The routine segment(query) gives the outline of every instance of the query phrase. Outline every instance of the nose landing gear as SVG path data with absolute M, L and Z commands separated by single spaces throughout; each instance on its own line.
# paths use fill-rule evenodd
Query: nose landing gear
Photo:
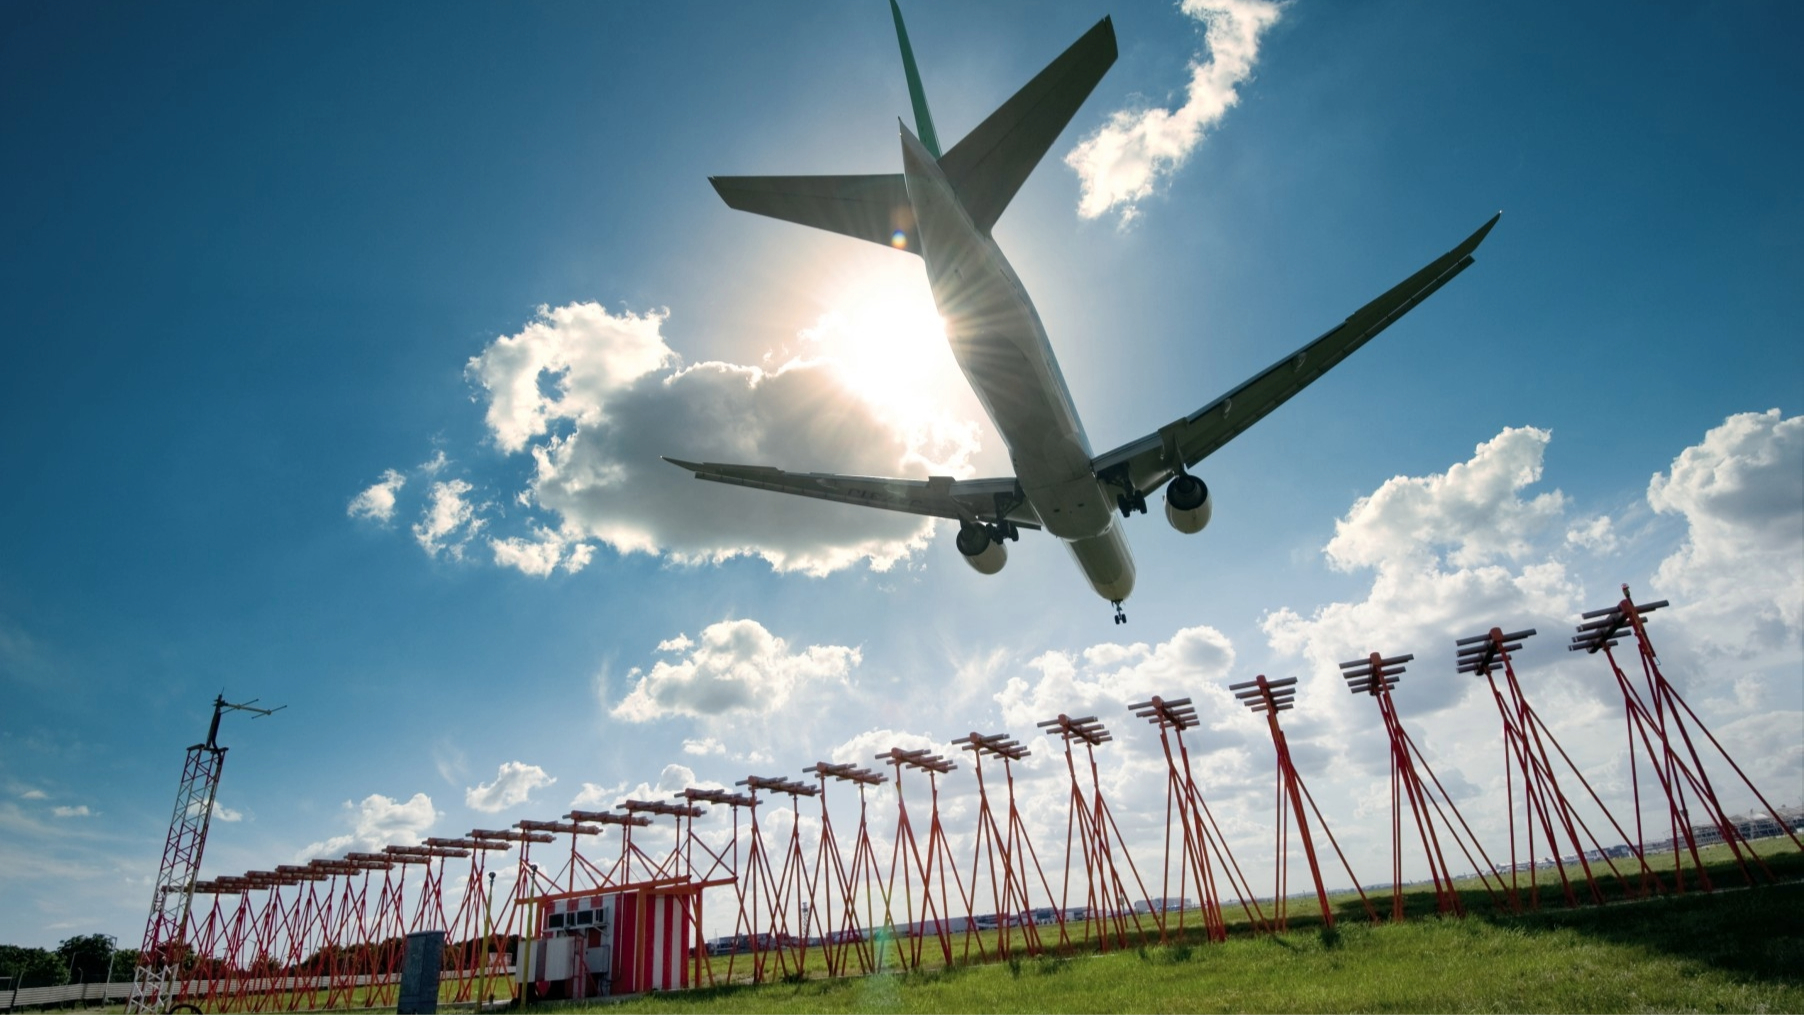
M 1115 624 L 1125 624 L 1126 617 L 1120 600 L 1115 600 L 1113 604 L 1115 608 L 1114 621 Z

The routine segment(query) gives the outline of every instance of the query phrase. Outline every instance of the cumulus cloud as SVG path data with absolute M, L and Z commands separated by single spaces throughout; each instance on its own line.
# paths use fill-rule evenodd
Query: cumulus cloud
M 397 493 L 406 482 L 405 475 L 393 469 L 384 470 L 380 480 L 355 496 L 348 505 L 347 514 L 354 518 L 363 518 L 385 524 L 391 521 L 395 510 Z
M 212 819 L 228 823 L 238 822 L 243 819 L 243 812 L 230 808 L 216 800 L 212 804 Z M 189 806 L 190 817 L 199 815 L 207 806 L 203 803 L 198 801 Z
M 495 563 L 500 566 L 513 567 L 529 575 L 545 578 L 560 568 L 570 574 L 581 570 L 593 559 L 594 545 L 573 541 L 548 528 L 536 527 L 532 538 L 511 537 L 489 540 Z
M 59 818 L 86 817 L 91 816 L 91 811 L 86 805 L 64 806 L 58 806 L 52 807 L 52 814 Z
M 949 744 L 927 735 L 880 727 L 859 733 L 830 749 L 827 756 L 834 764 L 851 764 L 863 767 L 875 767 L 874 762 L 879 755 L 886 755 L 893 747 L 908 750 L 925 749 L 941 753 L 951 752 Z
M 553 420 L 596 422 L 603 418 L 608 398 L 677 359 L 675 354 L 665 343 L 660 331 L 668 312 L 614 315 L 594 303 L 580 303 L 541 309 L 538 317 L 516 335 L 499 337 L 467 364 L 467 375 L 482 386 L 489 398 L 485 418 L 497 447 L 510 452 L 523 451 L 531 438 L 545 434 Z
M 1373 570 L 1373 582 L 1364 600 L 1327 604 L 1306 618 L 1286 607 L 1267 615 L 1261 623 L 1272 647 L 1284 655 L 1302 656 L 1312 665 L 1305 689 L 1333 697 L 1333 710 L 1345 714 L 1352 706 L 1339 702 L 1337 662 L 1360 657 L 1371 651 L 1420 653 L 1493 626 L 1565 629 L 1580 610 L 1580 586 L 1563 563 L 1549 557 L 1548 545 L 1565 534 L 1564 497 L 1558 490 L 1525 496 L 1524 490 L 1540 480 L 1551 433 L 1533 428 L 1507 428 L 1476 448 L 1472 458 L 1433 476 L 1392 478 L 1353 505 L 1324 549 L 1329 564 L 1340 571 Z M 1413 702 L 1432 709 L 1452 704 L 1466 686 L 1446 679 L 1413 683 Z
M 927 519 L 698 483 L 659 456 L 865 475 L 965 474 L 976 447 L 975 426 L 914 406 L 904 411 L 861 390 L 834 349 L 856 347 L 849 333 L 864 324 L 834 315 L 798 337 L 798 350 L 756 366 L 717 362 L 683 365 L 661 336 L 665 313 L 614 314 L 594 303 L 545 309 L 517 335 L 499 337 L 468 363 L 467 372 L 487 403 L 485 419 L 497 449 L 531 456 L 534 471 L 522 501 L 554 515 L 557 524 L 539 529 L 534 539 L 491 539 L 497 562 L 542 576 L 560 565 L 572 571 L 588 561 L 590 539 L 623 553 L 661 553 L 683 562 L 719 561 L 742 555 L 760 556 L 779 570 L 823 574 L 863 561 L 884 570 L 923 544 L 933 525 Z M 469 520 L 449 502 L 431 531 L 452 531 Z
M 1078 716 L 1106 711 L 1114 715 L 1123 713 L 1126 704 L 1156 695 L 1179 697 L 1193 693 L 1206 684 L 1222 682 L 1234 664 L 1235 652 L 1229 638 L 1210 626 L 1182 628 L 1160 645 L 1104 643 L 1092 646 L 1079 653 L 1047 652 L 1027 664 L 1039 674 L 1034 680 L 1013 676 L 994 697 L 1008 723 L 1023 727 L 1064 714 Z
M 1699 629 L 1700 637 L 1721 649 L 1751 643 L 1763 646 L 1797 640 L 1804 625 L 1804 415 L 1785 419 L 1777 409 L 1731 416 L 1675 458 L 1669 470 L 1651 477 L 1646 500 L 1656 512 L 1683 517 L 1687 527 L 1682 545 L 1661 563 L 1653 579 L 1661 594 L 1688 600 L 1680 609 Z
M 421 520 L 412 527 L 413 536 L 430 557 L 444 554 L 455 560 L 462 560 L 464 549 L 487 522 L 476 516 L 476 508 L 464 498 L 474 487 L 460 478 L 431 484 L 428 504 L 422 513 Z
M 335 857 L 352 850 L 368 852 L 378 851 L 385 845 L 417 845 L 443 814 L 434 809 L 431 799 L 425 793 L 417 793 L 403 803 L 381 794 L 372 794 L 359 803 L 344 802 L 343 809 L 352 826 L 351 833 L 310 844 L 296 855 L 297 862 L 316 857 Z
M 683 749 L 685 753 L 698 756 L 719 755 L 724 755 L 726 751 L 724 744 L 718 739 L 711 737 L 696 739 L 685 739 L 683 743 Z
M 510 760 L 500 765 L 496 779 L 491 782 L 466 789 L 465 804 L 478 811 L 493 813 L 527 802 L 533 790 L 556 783 L 556 779 L 550 776 L 539 766 Z
M 1105 126 L 1085 138 L 1064 159 L 1078 174 L 1081 186 L 1078 214 L 1093 219 L 1116 209 L 1125 225 L 1138 213 L 1138 203 L 1156 192 L 1163 181 L 1180 168 L 1213 126 L 1239 101 L 1238 87 L 1251 76 L 1258 54 L 1260 36 L 1278 20 L 1285 5 L 1267 0 L 1182 0 L 1181 11 L 1203 23 L 1208 57 L 1192 59 L 1184 103 L 1174 111 L 1161 107 L 1114 112 Z
M 857 648 L 818 644 L 793 652 L 785 640 L 775 636 L 755 620 L 743 619 L 709 624 L 693 642 L 685 634 L 661 643 L 660 650 L 677 658 L 657 661 L 648 673 L 635 668 L 628 676 L 638 678 L 632 689 L 612 711 L 614 717 L 638 723 L 675 715 L 705 717 L 736 713 L 764 714 L 780 709 L 797 689 L 812 683 L 843 683 L 863 658 Z
M 1621 543 L 1616 533 L 1612 519 L 1606 515 L 1599 515 L 1576 523 L 1569 528 L 1566 535 L 1566 543 L 1602 555 L 1612 554 L 1620 548 Z
M 581 790 L 571 802 L 572 808 L 605 809 L 620 806 L 628 800 L 668 801 L 676 794 L 687 788 L 721 789 L 726 787 L 717 782 L 697 779 L 695 772 L 685 765 L 674 763 L 664 766 L 656 782 L 641 782 L 631 786 L 623 782 L 610 787 L 584 781 Z
M 1358 500 L 1346 517 L 1337 522 L 1335 536 L 1325 549 L 1330 562 L 1339 570 L 1422 562 L 1442 553 L 1453 565 L 1470 566 L 1505 558 L 1520 559 L 1530 554 L 1535 540 L 1562 516 L 1566 500 L 1557 489 L 1523 501 L 1515 492 L 1541 479 L 1545 449 L 1552 437 L 1548 431 L 1529 427 L 1505 429 L 1494 439 L 1478 446 L 1470 462 L 1454 464 L 1446 473 L 1424 477 L 1396 477 L 1384 483 L 1373 495 Z
M 32 788 L 27 789 L 19 794 L 22 799 L 33 800 L 45 800 L 49 795 L 40 789 Z

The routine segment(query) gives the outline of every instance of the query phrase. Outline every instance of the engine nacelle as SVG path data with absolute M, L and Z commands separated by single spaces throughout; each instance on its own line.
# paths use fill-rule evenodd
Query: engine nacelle
M 1006 563 L 1007 557 L 1006 546 L 994 537 L 989 527 L 981 524 L 968 524 L 961 527 L 956 540 L 957 549 L 972 568 L 982 574 L 993 575 L 1000 571 Z
M 1181 533 L 1194 534 L 1201 531 L 1209 522 L 1212 516 L 1212 503 L 1207 486 L 1197 477 L 1187 474 L 1181 474 L 1170 481 L 1165 490 L 1165 514 L 1170 525 Z

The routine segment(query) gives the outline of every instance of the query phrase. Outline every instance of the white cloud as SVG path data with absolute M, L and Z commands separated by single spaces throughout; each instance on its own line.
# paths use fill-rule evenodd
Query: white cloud
M 571 802 L 572 808 L 604 809 L 619 806 L 629 799 L 638 800 L 668 801 L 683 789 L 694 787 L 712 789 L 725 788 L 721 783 L 707 780 L 699 780 L 692 768 L 673 762 L 664 766 L 657 781 L 653 783 L 641 782 L 630 787 L 624 782 L 611 786 L 585 782 L 580 792 Z
M 605 786 L 596 783 L 582 782 L 580 791 L 571 801 L 570 807 L 581 809 L 611 808 L 624 798 L 626 786 L 624 782 L 611 786 Z
M 878 755 L 886 755 L 893 747 L 908 750 L 925 749 L 945 754 L 953 751 L 948 744 L 927 735 L 886 728 L 869 730 L 855 735 L 830 749 L 827 756 L 834 764 L 848 764 L 881 770 L 881 765 L 875 761 Z
M 594 545 L 568 540 L 558 532 L 542 527 L 535 527 L 533 538 L 508 537 L 499 539 L 490 538 L 488 542 L 497 565 L 515 568 L 526 574 L 538 577 L 547 577 L 559 568 L 570 574 L 580 571 L 593 559 Z
M 52 814 L 59 818 L 86 817 L 91 816 L 91 810 L 85 805 L 77 805 L 75 806 L 56 806 L 52 808 Z
M 443 552 L 453 559 L 462 560 L 464 548 L 486 523 L 476 516 L 476 509 L 464 497 L 474 488 L 467 482 L 460 479 L 432 483 L 428 505 L 422 513 L 421 520 L 411 528 L 415 539 L 431 557 Z
M 1124 705 L 1156 695 L 1181 696 L 1202 685 L 1222 682 L 1234 664 L 1235 654 L 1230 639 L 1212 627 L 1198 626 L 1178 630 L 1169 640 L 1158 645 L 1105 643 L 1092 646 L 1078 654 L 1047 652 L 1027 664 L 1040 674 L 1034 681 L 1012 676 L 995 696 L 1006 722 L 1024 728 L 1062 714 L 1078 716 L 1109 711 L 1109 724 L 1125 712 Z
M 1720 649 L 1773 645 L 1797 640 L 1804 625 L 1804 415 L 1785 419 L 1775 410 L 1733 415 L 1675 458 L 1668 472 L 1653 475 L 1647 491 L 1648 504 L 1657 512 L 1682 516 L 1688 527 L 1683 544 L 1661 563 L 1653 579 L 1661 597 L 1687 600 L 1677 611 L 1692 621 L 1701 639 Z
M 384 470 L 381 480 L 356 495 L 349 503 L 347 513 L 350 517 L 367 519 L 385 524 L 391 521 L 395 510 L 396 495 L 406 482 L 405 475 L 393 469 Z
M 243 812 L 232 809 L 215 800 L 212 806 L 212 819 L 228 823 L 237 822 L 243 820 Z M 198 815 L 205 807 L 203 803 L 196 801 L 190 805 L 189 810 L 190 816 Z
M 642 377 L 676 361 L 676 354 L 666 345 L 660 331 L 668 312 L 613 315 L 595 303 L 578 303 L 552 308 L 541 307 L 537 318 L 515 335 L 497 337 L 482 353 L 467 362 L 467 375 L 486 390 L 489 402 L 485 418 L 497 447 L 509 452 L 523 451 L 530 439 L 546 434 L 552 421 L 600 422 L 609 398 Z M 551 380 L 552 393 L 547 395 L 542 378 Z
M 933 527 L 932 520 L 713 485 L 704 486 L 659 456 L 865 475 L 966 474 L 977 447 L 975 426 L 902 396 L 879 398 L 885 362 L 908 359 L 897 352 L 932 326 L 900 313 L 910 330 L 898 337 L 864 317 L 831 314 L 797 338 L 798 352 L 769 357 L 764 367 L 710 361 L 684 367 L 662 339 L 663 313 L 614 315 L 590 302 L 544 310 L 517 335 L 499 337 L 469 362 L 468 375 L 481 389 L 491 439 L 504 452 L 531 454 L 535 472 L 520 500 L 555 517 L 532 538 L 491 539 L 497 563 L 542 576 L 560 564 L 573 571 L 589 560 L 591 539 L 622 553 L 661 553 L 681 562 L 716 562 L 742 555 L 760 556 L 777 569 L 820 575 L 864 561 L 881 571 L 922 546 Z M 451 501 L 420 542 L 432 553 L 434 543 L 470 520 Z M 882 362 L 857 352 L 874 346 L 891 350 Z
M 1081 185 L 1079 215 L 1094 219 L 1117 208 L 1125 225 L 1138 213 L 1138 202 L 1154 194 L 1164 180 L 1181 167 L 1206 134 L 1238 101 L 1238 88 L 1251 74 L 1257 60 L 1260 35 L 1279 19 L 1284 5 L 1266 0 L 1182 0 L 1182 13 L 1205 23 L 1204 41 L 1210 57 L 1193 59 L 1184 104 L 1174 111 L 1162 107 L 1116 111 L 1106 124 L 1067 154 L 1064 161 L 1077 172 Z
M 34 800 L 43 800 L 48 798 L 48 794 L 42 790 L 33 788 L 23 791 L 20 795 L 21 799 Z
M 465 804 L 473 809 L 490 814 L 527 802 L 533 790 L 556 783 L 556 779 L 550 776 L 539 766 L 510 760 L 500 765 L 495 781 L 466 789 Z
M 1337 570 L 1374 569 L 1373 583 L 1362 601 L 1328 603 L 1307 619 L 1286 607 L 1267 615 L 1261 625 L 1275 651 L 1310 662 L 1302 693 L 1315 695 L 1328 714 L 1349 720 L 1354 707 L 1339 684 L 1337 663 L 1377 651 L 1388 653 L 1445 651 L 1451 640 L 1500 624 L 1509 628 L 1538 627 L 1550 634 L 1568 628 L 1581 608 L 1581 589 L 1564 564 L 1548 557 L 1548 546 L 1565 534 L 1563 495 L 1558 490 L 1525 497 L 1522 490 L 1540 480 L 1550 433 L 1533 428 L 1507 428 L 1476 448 L 1472 458 L 1433 476 L 1392 478 L 1354 504 L 1323 551 Z M 1412 705 L 1431 709 L 1453 704 L 1469 685 L 1456 681 L 1420 679 L 1412 682 Z
M 724 744 L 718 739 L 711 737 L 697 739 L 685 739 L 683 743 L 683 749 L 686 754 L 701 756 L 718 755 L 724 755 L 726 751 Z
M 1503 558 L 1520 559 L 1532 553 L 1536 539 L 1561 518 L 1566 498 L 1557 490 L 1523 501 L 1514 493 L 1541 478 L 1543 455 L 1552 435 L 1547 431 L 1529 427 L 1504 429 L 1496 438 L 1478 446 L 1471 461 L 1453 465 L 1445 474 L 1423 477 L 1396 477 L 1384 483 L 1372 496 L 1361 498 L 1336 526 L 1336 534 L 1324 551 L 1338 570 L 1423 563 L 1442 551 L 1452 565 L 1473 566 Z
M 442 814 L 434 809 L 431 799 L 425 793 L 417 793 L 403 803 L 381 794 L 372 794 L 358 804 L 347 801 L 342 805 L 353 826 L 351 833 L 308 845 L 297 854 L 297 863 L 310 858 L 339 856 L 348 851 L 378 851 L 385 845 L 414 845 L 420 842 Z
M 750 619 L 718 622 L 705 628 L 693 643 L 683 636 L 664 643 L 663 650 L 680 656 L 675 661 L 659 660 L 649 672 L 632 671 L 638 682 L 610 714 L 626 721 L 643 722 L 674 715 L 716 716 L 732 712 L 764 714 L 781 708 L 799 688 L 822 682 L 844 683 L 850 671 L 862 661 L 859 649 L 832 645 L 813 645 L 792 653 L 786 640 L 773 635 L 759 623 Z
M 1566 540 L 1568 544 L 1602 555 L 1614 554 L 1620 547 L 1622 543 L 1616 534 L 1612 519 L 1605 514 L 1575 522 L 1567 531 Z

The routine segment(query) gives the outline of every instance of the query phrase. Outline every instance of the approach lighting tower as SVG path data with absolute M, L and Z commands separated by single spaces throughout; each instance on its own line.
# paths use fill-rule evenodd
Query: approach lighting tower
M 179 968 L 185 946 L 190 909 L 227 748 L 216 744 L 222 714 L 228 711 L 246 711 L 263 717 L 281 709 L 255 708 L 256 699 L 243 703 L 229 703 L 220 695 L 215 698 L 213 715 L 205 742 L 189 747 L 172 815 L 134 977 L 133 990 L 126 1011 L 132 1014 L 161 1012 L 167 1003 L 166 993 Z

